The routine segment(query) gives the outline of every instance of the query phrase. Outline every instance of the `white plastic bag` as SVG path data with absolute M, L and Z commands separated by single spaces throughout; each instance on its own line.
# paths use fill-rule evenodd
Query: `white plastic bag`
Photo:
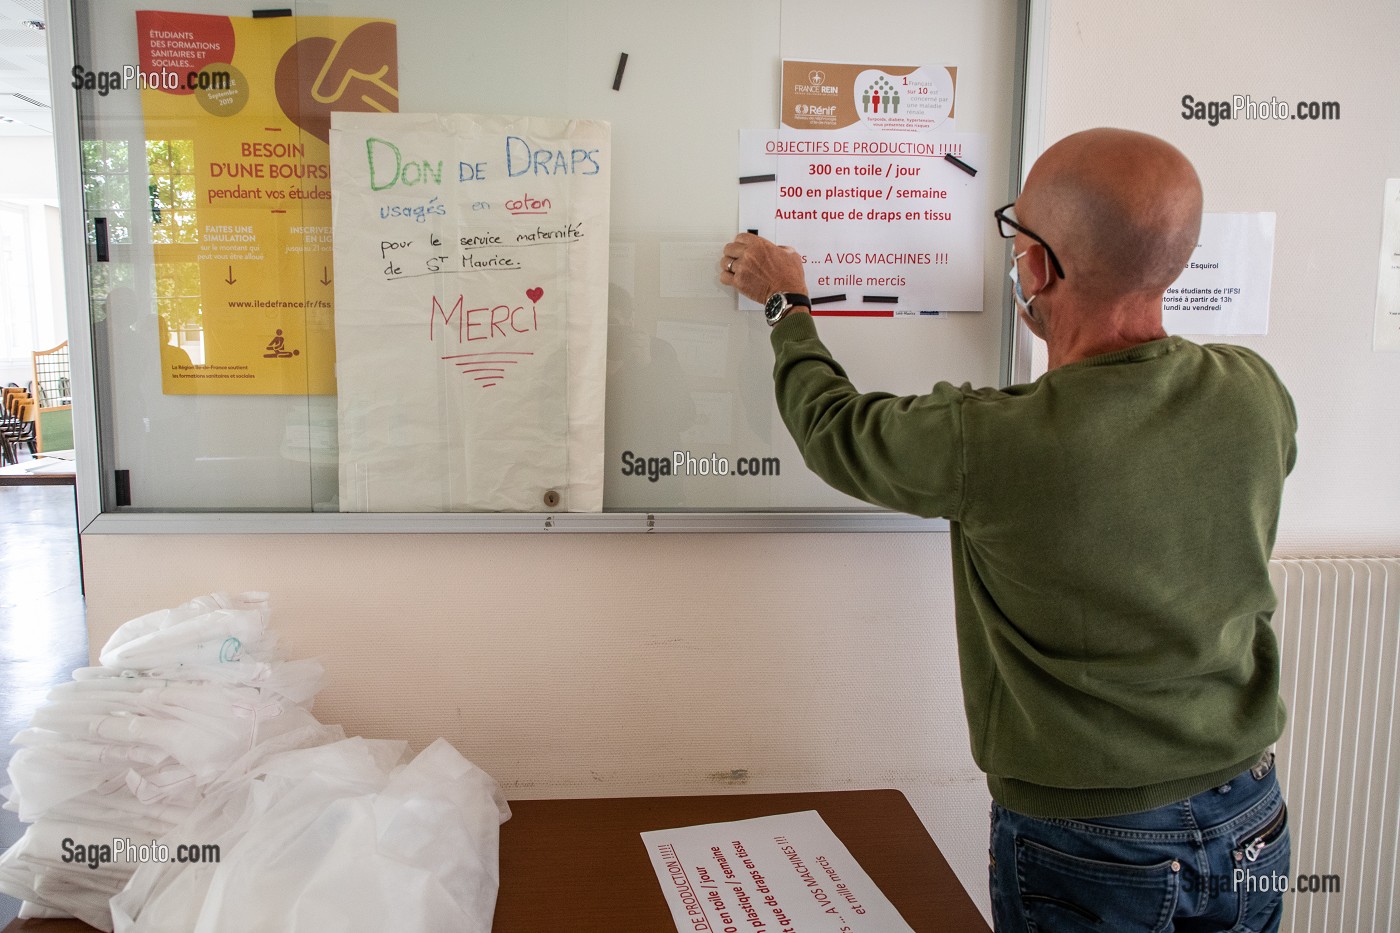
M 118 629 L 101 651 L 102 666 L 75 670 L 73 682 L 57 687 L 16 742 L 6 806 L 34 825 L 0 860 L 0 890 L 23 899 L 22 916 L 76 916 L 96 928 L 131 933 L 320 933 L 324 930 L 490 931 L 498 883 L 499 824 L 510 815 L 497 783 L 440 739 L 406 765 L 403 742 L 345 737 L 339 727 L 321 725 L 308 709 L 324 673 L 318 661 L 281 661 L 268 628 L 266 594 L 214 595 L 135 619 Z M 139 846 L 158 842 L 172 855 L 181 844 L 218 847 L 214 862 L 63 861 L 65 838 L 96 848 L 120 838 Z
M 119 628 L 101 651 L 102 665 L 75 670 L 72 682 L 55 687 L 15 743 L 21 747 L 10 762 L 5 807 L 32 824 L 22 839 L 0 858 L 0 891 L 24 899 L 23 916 L 73 915 L 100 929 L 111 929 L 109 898 L 123 887 L 137 865 L 118 856 L 114 842 L 120 838 L 140 847 L 187 820 L 208 789 L 244 778 L 250 761 L 305 744 L 323 744 L 344 738 L 341 729 L 321 726 L 308 710 L 324 673 L 316 660 L 288 662 L 279 659 L 268 623 L 266 593 L 214 594 L 134 619 Z M 113 861 L 90 859 L 94 864 L 64 860 L 64 843 L 112 849 Z
M 199 665 L 210 666 L 237 661 L 246 654 L 256 658 L 272 646 L 265 629 L 269 614 L 267 593 L 245 593 L 240 595 L 214 594 L 197 598 L 179 607 L 156 611 L 123 624 L 111 637 L 100 653 L 100 663 L 107 668 L 131 670 Z
M 232 781 L 206 798 L 189 819 L 161 840 L 172 847 L 180 842 L 216 843 L 221 848 L 218 865 L 153 865 L 140 867 L 111 905 L 116 933 L 239 933 L 246 930 L 286 933 L 399 930 L 486 933 L 490 930 L 498 885 L 499 826 L 510 814 L 498 784 L 440 738 L 408 765 L 393 766 L 402 744 L 349 738 L 343 742 L 276 755 L 254 766 L 248 781 Z

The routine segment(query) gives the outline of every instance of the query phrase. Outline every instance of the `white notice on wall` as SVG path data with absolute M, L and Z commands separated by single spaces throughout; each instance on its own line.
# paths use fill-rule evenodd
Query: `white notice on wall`
M 679 932 L 686 933 L 719 933 L 727 929 L 797 933 L 914 933 L 815 810 L 745 820 L 641 833 Z
M 1378 280 L 1375 328 L 1373 346 L 1375 350 L 1400 351 L 1400 179 L 1387 179 L 1385 187 L 1382 233 Z
M 985 139 L 979 134 L 920 132 L 889 139 L 860 127 L 837 130 L 740 131 L 739 226 L 797 250 L 802 255 L 815 314 L 874 318 L 927 317 L 982 310 L 984 273 L 983 252 L 988 220 L 985 167 L 987 163 Z M 760 306 L 740 297 L 740 309 L 756 309 Z
M 1261 335 L 1267 332 L 1276 215 L 1272 212 L 1250 213 L 1207 213 L 1203 215 L 1198 245 L 1183 273 L 1166 292 L 1163 302 L 1163 324 L 1168 333 L 1198 335 Z

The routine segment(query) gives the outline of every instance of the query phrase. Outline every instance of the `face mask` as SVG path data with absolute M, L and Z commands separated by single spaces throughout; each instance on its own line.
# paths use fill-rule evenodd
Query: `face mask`
M 1028 251 L 1014 255 L 1008 276 L 1013 284 L 1013 294 L 1018 306 L 1033 323 L 1040 324 L 1041 320 L 1031 308 L 1031 304 L 1038 295 L 1027 299 L 1024 295 L 1019 281 L 1018 264 L 1019 260 L 1026 255 Z

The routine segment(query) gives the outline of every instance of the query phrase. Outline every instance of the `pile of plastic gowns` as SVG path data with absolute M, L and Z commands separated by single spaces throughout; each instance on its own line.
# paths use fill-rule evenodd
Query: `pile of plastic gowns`
M 198 933 L 218 931 L 431 930 L 489 931 L 497 890 L 499 824 L 510 816 L 497 783 L 440 739 L 409 763 L 403 742 L 344 737 L 340 727 L 321 725 L 309 710 L 323 674 L 319 661 L 281 659 L 269 628 L 266 594 L 214 595 L 134 619 L 117 630 L 100 653 L 100 666 L 75 670 L 72 681 L 54 689 L 28 729 L 16 736 L 6 805 L 32 826 L 0 860 L 0 890 L 25 901 L 20 916 L 74 916 L 102 930 Z

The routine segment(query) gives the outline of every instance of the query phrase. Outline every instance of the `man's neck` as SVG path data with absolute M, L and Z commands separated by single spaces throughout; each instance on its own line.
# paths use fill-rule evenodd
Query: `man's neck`
M 1048 364 L 1050 369 L 1104 354 L 1124 350 L 1168 336 L 1161 323 L 1161 296 L 1146 300 L 1127 300 L 1114 304 L 1057 309 L 1047 336 Z

